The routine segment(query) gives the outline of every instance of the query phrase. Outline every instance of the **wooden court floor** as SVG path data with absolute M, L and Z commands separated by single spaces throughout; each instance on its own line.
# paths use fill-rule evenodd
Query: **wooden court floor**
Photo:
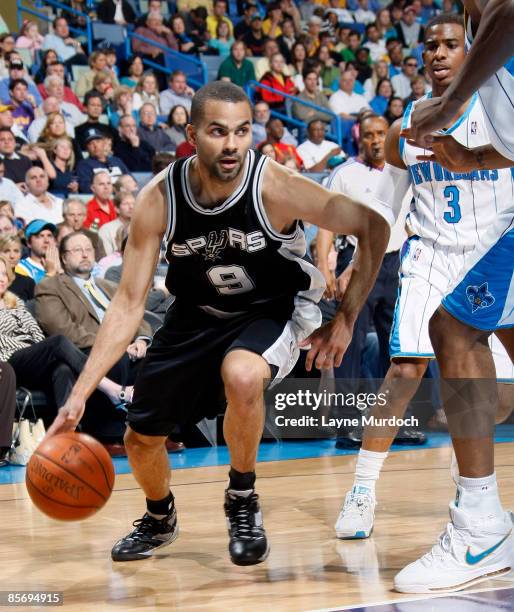
M 262 463 L 258 467 L 258 483 L 271 550 L 269 560 L 258 566 L 240 569 L 229 562 L 222 504 L 227 466 L 177 470 L 173 478 L 181 532 L 177 542 L 163 550 L 162 557 L 136 562 L 112 563 L 109 554 L 112 545 L 142 513 L 145 499 L 131 475 L 117 476 L 114 494 L 105 508 L 93 518 L 80 523 L 59 523 L 46 518 L 33 508 L 22 484 L 0 486 L 0 520 L 3 541 L 0 549 L 1 589 L 64 591 L 64 610 L 176 610 L 290 611 L 313 610 L 403 599 L 391 589 L 394 574 L 434 544 L 448 517 L 447 505 L 453 493 L 448 469 L 450 454 L 449 448 L 395 452 L 388 459 L 377 490 L 379 501 L 375 531 L 369 541 L 336 541 L 332 528 L 345 492 L 351 484 L 356 455 Z M 514 508 L 514 442 L 496 445 L 497 471 L 505 507 Z M 483 587 L 506 586 L 504 581 L 489 581 Z

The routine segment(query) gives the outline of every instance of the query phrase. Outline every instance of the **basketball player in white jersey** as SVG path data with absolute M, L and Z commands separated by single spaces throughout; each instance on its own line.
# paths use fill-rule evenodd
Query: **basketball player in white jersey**
M 371 413 L 378 417 L 402 417 L 420 382 L 434 353 L 429 339 L 428 322 L 463 263 L 464 255 L 474 249 L 482 233 L 511 195 L 514 187 L 510 171 L 503 170 L 464 175 L 453 174 L 438 164 L 418 161 L 419 148 L 412 146 L 399 136 L 401 127 L 409 127 L 413 105 L 409 106 L 403 118 L 391 127 L 386 143 L 387 172 L 395 174 L 394 205 L 398 208 L 411 186 L 414 198 L 407 224 L 412 235 L 402 248 L 399 291 L 390 341 L 391 364 L 381 391 L 388 394 L 387 408 Z M 364 431 L 362 447 L 358 457 L 354 486 L 347 496 L 335 527 L 337 536 L 343 539 L 367 538 L 374 527 L 375 484 L 396 432 L 367 426 Z M 464 32 L 461 18 L 456 15 L 446 15 L 434 18 L 426 27 L 424 59 L 425 68 L 433 84 L 433 95 L 439 95 L 448 87 L 464 60 Z M 447 129 L 454 139 L 479 147 L 489 141 L 480 104 L 475 96 L 461 108 L 458 119 Z M 501 349 L 498 354 L 498 378 L 514 382 L 513 368 L 508 356 Z M 377 187 L 378 195 L 383 188 L 381 183 Z

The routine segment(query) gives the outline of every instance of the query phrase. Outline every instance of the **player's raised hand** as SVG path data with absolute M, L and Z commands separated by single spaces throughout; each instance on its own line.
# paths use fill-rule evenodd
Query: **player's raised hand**
M 458 111 L 460 104 L 456 104 L 442 97 L 436 97 L 427 99 L 417 104 L 414 109 L 411 116 L 410 137 L 419 146 L 423 148 L 430 148 L 435 132 L 449 125 Z
M 307 371 L 311 371 L 313 363 L 318 370 L 327 369 L 339 366 L 346 350 L 351 341 L 353 330 L 353 322 L 350 324 L 342 315 L 336 315 L 331 321 L 316 330 L 307 338 L 299 343 L 300 348 L 311 345 L 311 347 L 307 354 L 305 365 Z
M 54 421 L 47 431 L 46 438 L 57 434 L 74 431 L 81 419 L 85 409 L 85 401 L 70 396 L 63 407 L 61 407 Z

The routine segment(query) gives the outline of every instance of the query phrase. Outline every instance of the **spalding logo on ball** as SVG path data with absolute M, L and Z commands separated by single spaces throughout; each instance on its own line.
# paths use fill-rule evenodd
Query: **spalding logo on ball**
M 89 435 L 78 433 L 63 433 L 44 439 L 32 455 L 26 470 L 26 484 L 29 495 L 36 506 L 44 513 L 52 518 L 60 520 L 80 520 L 91 516 L 104 506 L 111 494 L 114 484 L 114 468 L 110 455 L 100 443 Z

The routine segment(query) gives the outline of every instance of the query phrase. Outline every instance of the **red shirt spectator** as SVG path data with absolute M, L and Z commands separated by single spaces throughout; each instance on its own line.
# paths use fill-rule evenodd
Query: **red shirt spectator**
M 296 94 L 296 88 L 291 78 L 284 73 L 285 63 L 284 57 L 280 53 L 276 53 L 270 59 L 271 70 L 264 75 L 260 81 L 264 85 L 271 87 L 276 90 L 292 95 Z M 268 103 L 270 107 L 278 110 L 284 108 L 285 98 L 279 93 L 271 92 L 261 88 L 260 95 L 262 100 Z
M 109 222 L 115 220 L 117 216 L 112 198 L 113 192 L 112 180 L 108 172 L 103 170 L 95 173 L 91 185 L 91 190 L 95 196 L 87 204 L 87 212 L 86 219 L 83 226 L 88 229 L 94 224 L 99 226 L 96 229 Z

